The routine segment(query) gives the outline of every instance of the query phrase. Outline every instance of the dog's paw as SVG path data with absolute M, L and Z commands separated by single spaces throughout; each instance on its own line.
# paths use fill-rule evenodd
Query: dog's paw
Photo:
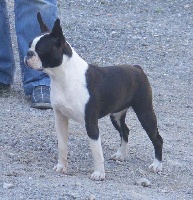
M 110 159 L 112 160 L 119 161 L 123 162 L 126 158 L 127 154 L 127 142 L 126 142 L 123 140 L 120 147 L 118 148 L 117 152 L 113 155 L 112 155 Z
M 57 164 L 53 169 L 54 170 L 57 172 L 66 173 L 67 171 L 67 166 L 65 166 L 61 164 Z
M 97 181 L 101 181 L 105 179 L 105 172 L 95 171 L 91 176 L 90 178 L 93 180 Z
M 149 166 L 149 170 L 155 173 L 158 173 L 162 171 L 162 162 L 156 159 L 154 159 L 153 163 Z
M 123 162 L 124 161 L 126 157 L 126 153 L 124 154 L 119 151 L 118 152 L 113 155 L 112 155 L 110 159 L 113 160 L 117 161 L 116 160 Z

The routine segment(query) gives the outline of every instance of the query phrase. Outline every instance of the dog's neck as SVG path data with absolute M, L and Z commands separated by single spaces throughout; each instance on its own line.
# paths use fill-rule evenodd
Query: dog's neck
M 88 66 L 87 62 L 86 62 L 77 54 L 75 50 L 71 47 L 72 49 L 72 57 L 69 57 L 64 54 L 63 56 L 63 60 L 61 65 L 57 67 L 53 68 L 46 68 L 45 67 L 44 72 L 48 74 L 52 80 L 53 81 L 57 81 L 58 79 L 66 81 L 72 78 L 72 79 L 76 79 L 74 78 L 82 72 L 80 71 L 84 71 Z
M 73 48 L 72 49 L 72 57 L 69 57 L 65 55 L 63 55 L 63 61 L 61 65 L 57 67 L 53 68 L 45 68 L 44 71 L 50 76 L 51 80 L 51 89 L 53 90 L 57 90 L 60 88 L 65 91 L 72 90 L 73 90 L 73 88 L 79 89 L 78 88 L 86 85 L 85 74 L 88 68 L 88 64 L 77 54 Z

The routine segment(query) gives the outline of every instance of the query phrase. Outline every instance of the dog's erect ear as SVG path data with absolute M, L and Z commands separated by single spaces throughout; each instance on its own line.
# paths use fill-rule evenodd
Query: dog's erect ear
M 65 42 L 65 37 L 64 37 L 62 29 L 60 24 L 60 20 L 58 19 L 57 18 L 54 24 L 53 28 L 50 34 L 50 35 L 54 37 L 60 42 Z
M 50 34 L 49 34 L 50 36 L 55 38 L 57 40 L 59 47 L 62 47 L 63 51 L 64 54 L 70 57 L 72 56 L 72 50 L 70 46 L 66 41 L 65 36 L 63 34 L 62 28 L 60 24 L 60 20 L 58 19 L 57 18 L 54 24 L 53 28 Z
M 50 31 L 44 22 L 43 22 L 40 12 L 38 12 L 37 15 L 37 19 L 39 23 L 40 27 L 41 33 L 50 32 Z

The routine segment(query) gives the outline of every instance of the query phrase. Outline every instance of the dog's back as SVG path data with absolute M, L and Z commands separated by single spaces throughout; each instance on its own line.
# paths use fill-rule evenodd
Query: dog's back
M 150 85 L 147 77 L 140 66 L 136 65 L 132 66 L 133 65 L 124 65 L 104 67 L 100 67 L 92 65 L 90 65 L 86 73 L 87 87 L 89 91 L 91 100 L 91 102 L 93 98 L 93 105 L 97 100 L 97 104 L 99 111 L 99 118 L 100 118 L 110 113 L 118 112 L 129 107 L 133 105 L 133 104 L 137 99 L 142 101 L 146 98 L 151 99 L 152 94 Z

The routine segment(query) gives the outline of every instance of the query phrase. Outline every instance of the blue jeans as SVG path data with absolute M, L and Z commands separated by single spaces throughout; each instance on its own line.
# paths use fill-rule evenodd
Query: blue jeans
M 51 30 L 54 22 L 57 17 L 57 0 L 15 0 L 14 10 L 15 14 L 15 25 L 18 45 L 19 51 L 20 63 L 22 75 L 22 80 L 25 94 L 29 96 L 32 92 L 34 87 L 39 85 L 43 85 L 50 86 L 50 79 L 45 73 L 37 71 L 25 66 L 24 61 L 24 57 L 28 49 L 29 42 L 33 40 L 36 36 L 40 35 L 40 30 L 39 25 L 37 21 L 37 12 L 40 12 L 44 21 Z M 13 84 L 13 78 L 15 69 L 15 65 L 12 48 L 12 44 L 10 34 L 10 29 L 8 17 L 7 13 L 7 9 L 5 0 L 0 0 L 0 82 L 6 84 Z

